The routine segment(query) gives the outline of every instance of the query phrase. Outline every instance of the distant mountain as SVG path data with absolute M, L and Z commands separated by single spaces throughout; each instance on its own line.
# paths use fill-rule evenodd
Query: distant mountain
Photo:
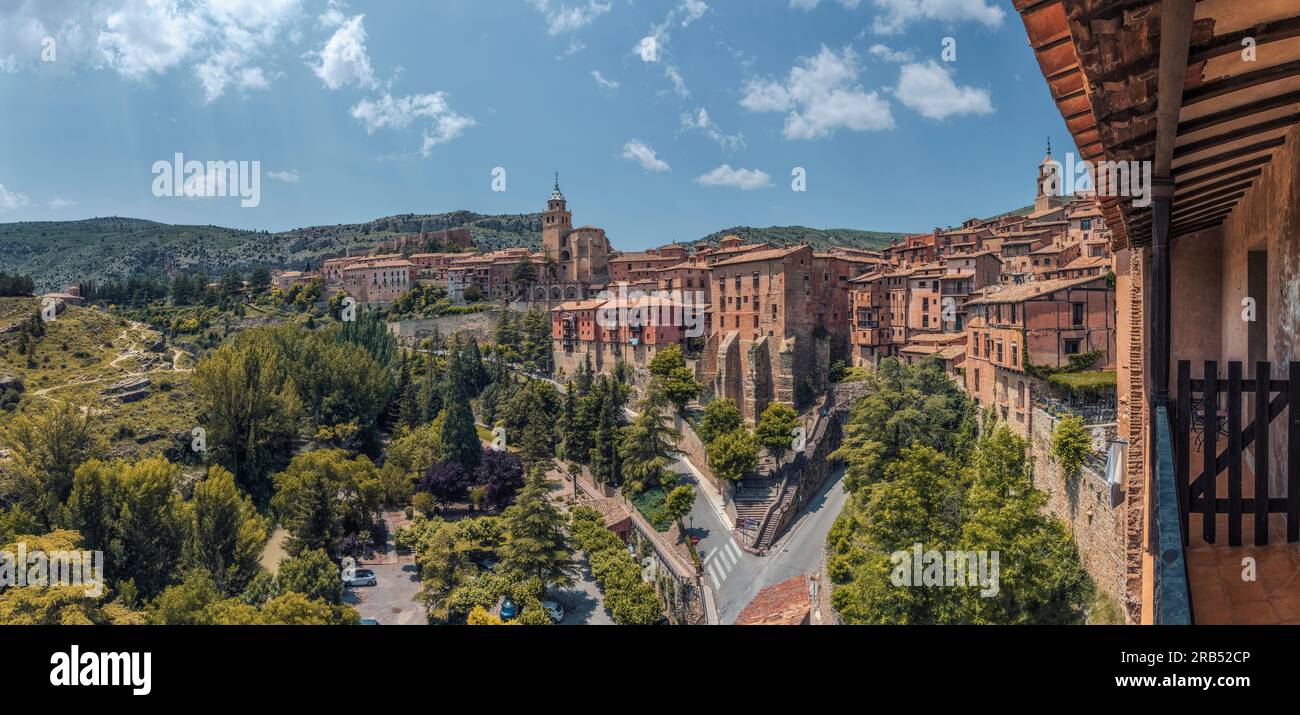
M 695 241 L 691 245 L 716 245 L 723 236 L 736 235 L 750 243 L 766 243 L 776 246 L 785 246 L 806 243 L 816 250 L 823 250 L 833 247 L 842 247 L 866 249 L 878 249 L 889 245 L 897 239 L 910 234 L 903 233 L 870 231 L 851 229 L 816 229 L 799 226 L 757 228 L 740 226 L 713 233 Z
M 485 215 L 463 210 L 440 214 L 407 214 L 380 218 L 367 223 L 304 227 L 276 233 L 209 226 L 172 225 L 146 220 L 119 217 L 53 222 L 24 222 L 0 224 L 0 272 L 32 275 L 39 290 L 54 290 L 72 282 L 115 280 L 135 275 L 159 276 L 194 269 L 214 276 L 231 269 L 246 272 L 258 266 L 286 268 L 317 267 L 323 258 L 369 252 L 379 241 L 399 235 L 469 226 L 476 245 L 483 252 L 510 247 L 541 248 L 541 214 Z M 798 227 L 736 227 L 694 240 L 693 245 L 715 244 L 722 236 L 735 234 L 748 241 L 782 245 L 807 243 L 820 250 L 835 246 L 877 249 L 906 234 L 848 229 L 817 229 Z
M 465 211 L 440 214 L 390 216 L 365 223 L 307 227 L 276 233 L 209 226 L 170 225 L 147 220 L 114 217 L 58 222 L 25 222 L 0 224 L 0 271 L 32 275 L 40 290 L 51 290 L 75 281 L 120 279 L 133 275 L 159 275 L 194 269 L 215 275 L 230 269 L 246 271 L 258 266 L 297 268 L 318 265 L 323 258 L 370 251 L 379 240 L 405 234 L 469 225 L 476 244 L 485 251 L 514 246 L 540 247 L 541 219 L 539 214 L 488 216 Z

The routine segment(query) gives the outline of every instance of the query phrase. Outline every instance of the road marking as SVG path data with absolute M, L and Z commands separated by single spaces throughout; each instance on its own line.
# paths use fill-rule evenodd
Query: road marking
M 720 586 L 720 582 L 717 575 L 714 565 L 710 564 L 708 570 L 710 578 L 712 584 L 714 589 L 718 589 Z
M 739 548 L 734 540 L 729 540 L 727 544 L 728 551 L 732 553 L 737 561 L 741 558 L 741 553 Z

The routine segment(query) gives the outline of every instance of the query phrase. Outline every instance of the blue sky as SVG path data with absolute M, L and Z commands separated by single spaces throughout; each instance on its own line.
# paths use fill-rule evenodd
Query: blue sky
M 796 225 L 913 231 L 1017 208 L 1033 201 L 1034 173 L 1049 134 L 1060 156 L 1070 142 L 1025 39 L 1023 27 L 1008 0 L 230 0 L 0 0 L 0 221 L 71 219 L 110 215 L 269 230 L 361 221 L 388 215 L 466 209 L 490 214 L 541 211 L 556 170 L 577 222 L 605 227 L 616 248 L 633 249 L 694 238 L 735 225 Z M 262 169 L 260 205 L 244 209 L 236 198 L 154 197 L 152 166 L 178 153 L 202 161 L 260 161 Z M 806 192 L 791 191 L 793 168 L 806 172 Z M 505 169 L 506 191 L 492 191 L 495 167 Z M 945 37 L 955 41 L 956 62 L 943 60 Z

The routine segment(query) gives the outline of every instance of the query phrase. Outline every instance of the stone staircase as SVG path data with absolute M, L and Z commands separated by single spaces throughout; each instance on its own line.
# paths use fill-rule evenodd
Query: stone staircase
M 793 475 L 780 490 L 780 494 L 774 497 L 775 506 L 771 510 L 771 516 L 763 526 L 761 531 L 754 544 L 755 549 L 766 549 L 773 543 L 778 533 L 778 528 L 781 522 L 781 515 L 789 508 L 798 489 L 800 480 L 798 475 Z
M 780 480 L 772 478 L 747 478 L 741 481 L 739 487 L 733 495 L 733 501 L 736 512 L 738 523 L 743 519 L 755 525 L 760 524 L 770 508 L 777 498 L 780 485 Z M 756 527 L 750 526 L 749 531 Z

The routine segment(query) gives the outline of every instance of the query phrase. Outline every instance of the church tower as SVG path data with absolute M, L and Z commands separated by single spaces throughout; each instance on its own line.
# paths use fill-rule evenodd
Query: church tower
M 567 239 L 572 229 L 572 214 L 566 208 L 567 202 L 558 185 L 558 173 L 557 171 L 554 186 L 547 203 L 547 209 L 542 215 L 543 226 L 542 233 L 542 241 L 544 254 L 562 263 L 570 259 L 567 248 Z
M 1047 141 L 1046 155 L 1039 165 L 1036 186 L 1036 196 L 1034 206 L 1035 214 L 1061 207 L 1064 203 L 1062 194 L 1064 185 L 1063 167 L 1052 157 L 1052 151 L 1049 137 Z M 1050 184 L 1052 191 L 1048 190 Z

